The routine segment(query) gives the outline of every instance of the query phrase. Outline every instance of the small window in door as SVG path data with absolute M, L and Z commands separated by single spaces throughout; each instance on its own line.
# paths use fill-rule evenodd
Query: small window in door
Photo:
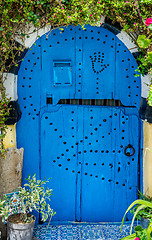
M 55 61 L 57 60 L 53 61 L 53 74 L 54 86 L 63 87 L 67 86 L 71 86 L 72 84 L 72 66 L 71 61 L 66 61 L 60 60 L 62 61 Z

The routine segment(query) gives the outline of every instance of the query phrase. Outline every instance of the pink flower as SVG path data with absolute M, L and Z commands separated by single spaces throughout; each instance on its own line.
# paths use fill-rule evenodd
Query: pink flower
M 98 3 L 100 3 L 99 1 Z
M 6 106 L 6 104 L 3 105 Z
M 141 239 L 137 237 L 133 240 L 139 240 Z
M 152 24 L 152 18 L 147 18 L 145 22 L 145 25 L 148 26 L 151 24 Z
M 81 12 L 81 10 L 78 11 Z
M 64 7 L 62 7 L 62 10 L 64 10 Z
M 56 16 L 57 15 L 54 15 L 54 19 Z
M 71 18 L 71 16 L 68 16 L 68 18 Z
M 137 23 L 134 23 L 134 25 L 137 25 Z
M 90 18 L 92 15 L 93 14 L 90 14 Z
M 128 3 L 128 1 L 125 2 Z
M 127 13 L 123 13 L 126 15 L 127 15 Z

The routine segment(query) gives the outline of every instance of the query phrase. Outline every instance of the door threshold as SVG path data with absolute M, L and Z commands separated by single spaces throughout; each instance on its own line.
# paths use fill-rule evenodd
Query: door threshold
M 49 224 L 49 225 L 121 225 L 121 222 L 83 222 L 67 221 L 51 221 Z M 125 221 L 124 224 L 129 225 L 131 224 L 131 221 Z M 48 224 L 46 221 L 45 223 L 39 224 L 42 225 L 48 225 Z M 136 220 L 134 224 L 136 225 Z

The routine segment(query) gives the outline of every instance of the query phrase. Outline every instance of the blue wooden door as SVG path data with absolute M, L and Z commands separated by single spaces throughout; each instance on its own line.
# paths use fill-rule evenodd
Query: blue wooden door
M 57 213 L 55 217 L 56 220 L 101 221 L 121 221 L 124 210 L 128 207 L 128 202 L 132 201 L 136 198 L 137 182 L 138 178 L 137 176 L 138 160 L 138 120 L 137 116 L 128 114 L 127 109 L 118 107 L 82 106 L 68 105 L 64 106 L 60 105 L 54 109 L 50 107 L 50 111 L 45 112 L 42 116 L 41 123 L 41 172 L 42 176 L 52 177 L 51 184 L 53 191 L 52 203 Z M 136 150 L 135 155 L 131 157 L 125 156 L 124 149 L 128 144 L 132 145 Z
M 103 28 L 86 26 L 85 31 L 78 27 L 69 26 L 62 31 L 58 29 L 54 30 L 47 36 L 43 36 L 36 42 L 28 56 L 21 65 L 19 73 L 18 93 L 23 115 L 17 127 L 18 137 L 18 146 L 23 146 L 25 150 L 23 177 L 30 173 L 36 172 L 41 177 L 52 177 L 49 187 L 53 189 L 52 207 L 57 213 L 53 220 L 92 221 L 121 221 L 124 211 L 131 202 L 137 198 L 137 190 L 139 183 L 140 139 L 141 123 L 138 116 L 138 111 L 140 99 L 140 77 L 135 77 L 135 70 L 137 65 L 132 55 L 124 45 L 115 35 Z M 34 148 L 31 153 L 31 144 Z

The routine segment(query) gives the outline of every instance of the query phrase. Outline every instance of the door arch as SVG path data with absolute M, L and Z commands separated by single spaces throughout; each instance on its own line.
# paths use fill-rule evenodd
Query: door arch
M 23 177 L 29 173 L 35 173 L 41 177 L 52 177 L 50 185 L 53 190 L 52 207 L 57 213 L 54 220 L 95 221 L 121 221 L 123 214 L 129 203 L 136 199 L 136 193 L 139 186 L 139 151 L 141 123 L 138 116 L 138 110 L 140 102 L 140 77 L 135 77 L 136 62 L 132 55 L 122 42 L 111 32 L 103 28 L 87 26 L 83 31 L 81 27 L 69 26 L 62 31 L 58 29 L 52 31 L 49 35 L 45 35 L 38 39 L 21 65 L 18 77 L 18 93 L 22 111 L 22 118 L 17 125 L 17 136 L 18 146 L 24 147 L 25 151 L 23 171 Z M 105 104 L 105 100 L 110 102 L 112 104 Z

